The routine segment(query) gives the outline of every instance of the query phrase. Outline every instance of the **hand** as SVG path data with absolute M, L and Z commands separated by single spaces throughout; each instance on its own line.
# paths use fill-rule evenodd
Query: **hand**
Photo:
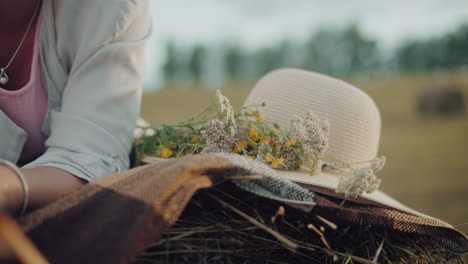
M 31 169 L 21 169 L 24 175 L 30 191 L 29 208 L 34 208 L 42 206 L 55 200 L 62 196 L 79 188 L 86 183 L 82 180 L 67 172 L 57 168 L 49 167 L 38 167 Z M 0 212 L 6 212 L 12 215 L 16 216 L 23 205 L 24 199 L 24 191 L 22 183 L 17 174 L 9 168 L 0 165 Z M 0 262 L 3 260 L 10 260 L 14 259 L 14 255 L 11 249 L 2 238 L 2 232 L 0 232 Z M 45 260 L 40 262 L 38 261 L 28 263 L 47 263 Z M 40 253 L 37 251 L 36 260 L 40 258 Z M 27 255 L 31 255 L 29 250 Z
M 5 231 L 9 231 L 7 230 L 0 230 L 0 261 L 4 261 L 13 260 L 15 259 L 15 256 L 9 244 L 5 239 Z M 0 221 L 2 221 L 2 223 L 0 223 L 0 229 L 7 229 L 7 228 L 3 223 L 3 219 L 8 216 L 6 216 L 3 212 L 0 212 Z
M 48 264 L 47 260 L 43 257 L 38 249 L 34 245 L 27 237 L 24 233 L 21 228 L 11 217 L 4 213 L 0 212 L 0 261 L 7 260 L 9 261 L 17 259 L 20 263 L 27 263 Z M 13 263 L 17 263 L 16 261 Z

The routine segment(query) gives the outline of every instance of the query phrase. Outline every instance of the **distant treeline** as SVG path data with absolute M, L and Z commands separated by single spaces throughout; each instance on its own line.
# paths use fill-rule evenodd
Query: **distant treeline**
M 357 25 L 352 25 L 343 29 L 329 28 L 324 28 L 315 33 L 304 43 L 293 42 L 288 40 L 255 50 L 248 50 L 235 42 L 226 43 L 215 47 L 202 45 L 196 45 L 192 47 L 181 47 L 172 42 L 167 42 L 165 53 L 166 59 L 162 69 L 166 83 L 177 82 L 198 82 L 203 83 L 212 81 L 253 80 L 274 69 L 285 67 L 297 67 L 334 75 L 365 74 L 407 71 L 421 71 L 441 69 L 448 69 L 468 66 L 468 24 L 464 24 L 455 30 L 433 38 L 406 41 L 392 51 L 383 51 L 379 43 L 362 33 Z

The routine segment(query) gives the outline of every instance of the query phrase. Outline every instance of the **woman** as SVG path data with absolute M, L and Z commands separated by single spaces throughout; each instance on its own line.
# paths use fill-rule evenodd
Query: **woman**
M 0 183 L 0 209 L 15 214 L 23 213 L 28 209 L 39 207 L 56 199 L 103 175 L 128 169 L 133 130 L 139 112 L 144 62 L 143 53 L 144 45 L 149 36 L 151 27 L 147 0 L 21 0 L 0 0 Z

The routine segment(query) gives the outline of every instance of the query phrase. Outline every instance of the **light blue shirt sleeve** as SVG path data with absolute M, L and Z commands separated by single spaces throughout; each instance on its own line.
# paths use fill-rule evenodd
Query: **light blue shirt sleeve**
M 90 181 L 107 174 L 123 171 L 129 168 L 129 155 L 133 140 L 133 132 L 140 110 L 141 98 L 144 75 L 144 46 L 151 32 L 151 20 L 148 13 L 148 1 L 124 1 L 119 2 L 116 16 L 108 18 L 99 16 L 99 9 L 86 14 L 92 18 L 95 14 L 94 23 L 80 14 L 69 13 L 68 15 L 77 18 L 72 22 L 78 24 L 73 27 L 80 30 L 73 35 L 75 42 L 70 42 L 61 51 L 63 60 L 69 71 L 69 76 L 63 91 L 61 108 L 50 110 L 50 135 L 46 141 L 46 152 L 37 159 L 23 167 L 51 166 L 62 169 L 80 178 Z M 68 40 L 60 39 L 60 32 L 67 32 L 67 22 L 62 27 L 57 25 L 58 42 Z M 83 4 L 79 1 L 75 1 L 77 6 Z

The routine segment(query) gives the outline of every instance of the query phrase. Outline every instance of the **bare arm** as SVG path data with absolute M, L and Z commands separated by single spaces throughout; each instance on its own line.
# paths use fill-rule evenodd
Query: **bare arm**
M 37 208 L 53 201 L 64 195 L 77 189 L 85 184 L 86 182 L 63 170 L 53 167 L 38 167 L 30 169 L 21 169 L 25 177 L 28 184 L 30 197 L 28 208 Z M 10 169 L 4 166 L 0 166 L 0 208 L 4 209 L 13 214 L 16 214 L 20 209 L 24 200 L 24 193 L 22 184 L 18 176 Z

